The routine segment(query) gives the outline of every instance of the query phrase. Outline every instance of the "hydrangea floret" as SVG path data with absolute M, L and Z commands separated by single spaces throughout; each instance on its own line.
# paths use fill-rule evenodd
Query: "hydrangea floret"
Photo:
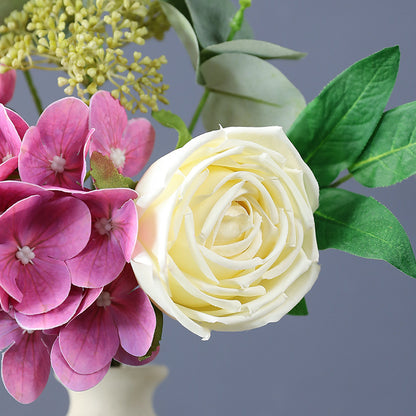
M 107 80 L 113 85 L 112 94 L 128 110 L 146 112 L 148 107 L 156 111 L 158 101 L 167 103 L 164 93 L 168 87 L 162 84 L 163 76 L 158 72 L 162 64 L 167 63 L 164 56 L 154 59 L 135 51 L 130 61 L 125 55 L 122 47 L 132 42 L 142 46 L 148 38 L 162 39 L 169 26 L 161 10 L 158 2 L 153 0 L 29 0 L 24 6 L 22 11 L 13 11 L 0 28 L 0 63 L 5 65 L 4 70 L 11 68 L 25 70 L 33 68 L 64 70 L 67 76 L 58 78 L 58 85 L 63 87 L 66 94 L 71 95 L 75 92 L 86 102 Z

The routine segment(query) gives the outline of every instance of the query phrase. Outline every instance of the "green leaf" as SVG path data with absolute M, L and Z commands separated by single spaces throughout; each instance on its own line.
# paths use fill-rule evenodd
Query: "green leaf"
M 96 151 L 94 151 L 91 156 L 90 160 L 91 170 L 91 175 L 94 179 L 94 183 L 97 189 L 112 188 L 129 188 L 134 189 L 137 183 L 131 179 L 120 174 L 115 167 L 111 160 L 107 157 Z
M 225 42 L 231 30 L 230 23 L 237 10 L 230 0 L 184 0 L 187 6 L 191 16 L 193 26 L 200 44 L 203 49 L 210 45 Z M 243 22 L 242 29 L 235 34 L 236 39 L 252 38 L 252 31 L 246 22 Z
M 139 356 L 139 361 L 142 361 L 150 357 L 156 350 L 160 345 L 163 329 L 163 314 L 156 306 L 152 304 L 153 307 L 155 312 L 156 318 L 156 326 L 151 346 L 148 351 L 144 356 L 140 357 Z
M 236 53 L 226 53 L 216 56 L 204 62 L 199 68 L 205 81 L 206 87 L 210 92 L 202 114 L 204 125 L 207 130 L 217 129 L 219 124 L 223 126 L 254 126 L 281 125 L 284 129 L 288 128 L 305 106 L 305 101 L 302 95 L 288 79 L 277 69 L 269 63 L 254 56 Z
M 399 182 L 416 173 L 416 102 L 411 102 L 385 112 L 374 134 L 367 145 L 365 149 L 358 159 L 349 169 L 357 181 L 366 186 L 370 187 L 389 186 Z
M 321 187 L 329 185 L 339 174 L 343 170 L 352 165 L 363 150 L 377 125 L 393 88 L 398 69 L 400 54 L 398 47 L 387 48 L 356 63 L 339 75 L 325 87 L 321 93 L 308 105 L 293 125 L 288 133 L 289 137 L 298 150 L 305 161 L 312 169 Z
M 416 278 L 416 262 L 412 248 L 405 231 L 394 215 L 383 205 L 371 197 L 360 195 L 342 189 L 328 188 L 321 190 L 319 207 L 315 214 L 317 238 L 319 249 L 335 248 L 365 258 L 385 260 L 403 272 Z
M 22 10 L 23 6 L 28 0 L 2 0 L 0 3 L 0 24 L 2 24 L 3 23 L 5 18 L 8 17 L 13 10 Z
M 288 313 L 289 315 L 300 316 L 304 316 L 308 315 L 308 310 L 305 298 L 302 298 L 300 302 L 290 311 Z
M 157 111 L 153 111 L 152 114 L 153 118 L 164 126 L 166 127 L 173 128 L 178 132 L 178 140 L 176 148 L 180 148 L 193 138 L 192 137 L 188 130 L 187 126 L 181 118 L 177 115 L 167 110 L 161 110 Z
M 191 24 L 184 14 L 172 5 L 164 1 L 160 2 L 161 7 L 169 22 L 174 29 L 189 55 L 194 69 L 198 68 L 199 62 L 199 47 L 197 38 Z
M 289 49 L 269 42 L 250 39 L 242 39 L 240 40 L 233 40 L 209 46 L 201 51 L 201 61 L 206 60 L 213 56 L 224 53 L 241 53 L 256 56 L 263 59 L 298 59 L 302 58 L 307 54 Z

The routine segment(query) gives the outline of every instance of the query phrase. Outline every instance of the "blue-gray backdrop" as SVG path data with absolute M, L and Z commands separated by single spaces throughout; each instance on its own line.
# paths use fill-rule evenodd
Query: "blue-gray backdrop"
M 416 382 L 416 281 L 383 262 L 366 260 L 332 250 L 321 252 L 322 270 L 319 279 L 307 298 L 310 312 L 308 317 L 285 317 L 278 323 L 244 333 L 214 333 L 208 342 L 203 342 L 171 319 L 166 318 L 162 349 L 156 362 L 168 364 L 171 373 L 158 390 L 155 398 L 157 414 L 161 416 L 268 415 L 372 415 L 385 416 L 414 414 L 416 401 L 414 386 Z M 385 47 L 400 44 L 402 57 L 397 83 L 387 107 L 391 108 L 416 99 L 416 26 L 414 22 L 416 7 L 414 0 L 351 0 L 347 1 L 319 0 L 255 0 L 246 15 L 254 30 L 256 37 L 309 53 L 302 61 L 274 62 L 302 92 L 308 102 L 336 75 L 354 62 Z M 166 82 L 171 85 L 168 95 L 172 110 L 189 120 L 203 90 L 195 84 L 189 59 L 174 32 L 170 31 L 163 42 L 149 42 L 146 49 L 151 56 L 166 55 L 170 63 L 163 68 Z M 368 191 L 355 183 L 348 184 L 349 189 L 361 191 L 374 196 L 390 208 L 403 224 L 416 248 L 415 191 L 416 180 L 412 178 L 391 188 Z M 0 415 L 65 415 L 68 403 L 66 392 L 51 375 L 47 388 L 34 404 L 26 406 L 16 403 L 0 385 Z M 21 75 L 11 106 L 33 124 L 36 120 L 36 113 Z M 33 73 L 45 104 L 62 97 L 63 93 L 49 73 Z M 152 161 L 174 147 L 175 135 L 163 128 L 157 128 L 156 147 Z

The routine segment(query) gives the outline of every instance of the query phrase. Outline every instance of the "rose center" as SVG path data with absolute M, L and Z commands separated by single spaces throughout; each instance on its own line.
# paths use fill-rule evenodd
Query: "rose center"
M 52 160 L 51 163 L 51 169 L 57 173 L 61 173 L 63 172 L 65 167 L 66 161 L 62 156 L 55 155 Z
M 216 237 L 216 244 L 222 244 L 227 243 L 238 240 L 242 235 L 246 231 L 251 228 L 251 222 L 250 217 L 247 212 L 245 208 L 236 202 L 232 202 L 232 203 L 225 214 L 220 225 L 218 233 Z
M 97 219 L 94 225 L 95 228 L 100 235 L 108 235 L 113 228 L 112 221 L 111 219 L 104 218 L 101 218 Z
M 99 307 L 106 307 L 111 305 L 111 296 L 109 292 L 105 291 L 103 291 L 99 296 L 96 301 L 96 305 Z
M 3 163 L 12 158 L 14 156 L 10 153 L 7 153 L 2 159 L 2 163 Z
M 125 156 L 125 150 L 118 148 L 111 148 L 110 154 L 110 158 L 114 164 L 117 169 L 121 168 L 124 166 L 126 157 Z
M 23 265 L 27 265 L 29 263 L 33 264 L 32 260 L 35 258 L 35 253 L 34 255 L 33 249 L 27 246 L 23 246 L 22 248 L 18 247 L 18 249 L 16 252 L 16 257 Z

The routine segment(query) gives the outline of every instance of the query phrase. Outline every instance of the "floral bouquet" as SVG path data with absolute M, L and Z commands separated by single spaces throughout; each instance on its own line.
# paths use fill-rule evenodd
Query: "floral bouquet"
M 51 368 L 64 387 L 81 392 L 97 385 L 113 365 L 141 366 L 153 360 L 160 350 L 163 312 L 206 341 L 213 331 L 243 331 L 279 321 L 286 314 L 307 315 L 306 296 L 320 274 L 319 250 L 333 248 L 366 258 L 384 260 L 411 277 L 416 277 L 416 261 L 406 232 L 388 208 L 371 198 L 340 187 L 351 178 L 370 188 L 391 186 L 416 173 L 413 151 L 416 105 L 413 101 L 385 112 L 398 73 L 399 47 L 388 47 L 352 65 L 328 84 L 308 106 L 297 88 L 268 59 L 301 59 L 305 54 L 254 38 L 243 14 L 251 2 L 241 0 L 237 10 L 230 1 L 33 0 L 7 3 L 0 29 L 1 99 L 5 105 L 13 94 L 16 70 L 23 71 L 40 114 L 36 125 L 29 127 L 17 110 L 2 106 L 0 124 L 0 346 L 4 350 L 1 369 L 4 386 L 21 403 L 31 403 L 44 391 Z M 168 103 L 162 73 L 166 59 L 143 56 L 139 48 L 151 37 L 161 40 L 168 27 L 173 26 L 189 54 L 197 82 L 205 90 L 188 126 L 178 114 L 180 109 L 163 109 Z M 44 110 L 30 74 L 31 69 L 64 71 L 56 80 L 68 96 L 49 104 Z M 152 122 L 177 130 L 177 148 L 156 161 L 136 180 L 149 159 L 156 139 Z M 194 128 L 201 117 L 207 132 L 192 138 Z M 126 111 L 147 113 L 151 109 L 151 117 L 128 118 Z M 124 52 L 129 44 L 134 44 L 131 56 Z

